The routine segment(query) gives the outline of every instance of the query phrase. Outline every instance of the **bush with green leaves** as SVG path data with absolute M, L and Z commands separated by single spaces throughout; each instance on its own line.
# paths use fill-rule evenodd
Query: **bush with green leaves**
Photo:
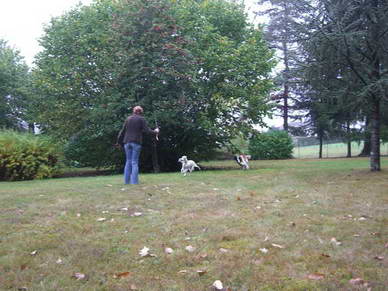
M 268 132 L 254 135 L 250 140 L 249 145 L 249 151 L 253 159 L 288 159 L 292 158 L 293 147 L 293 143 L 291 138 L 286 131 L 270 131 Z
M 59 167 L 59 160 L 61 155 L 59 146 L 51 139 L 47 136 L 35 135 L 28 133 L 19 132 L 8 130 L 0 131 L 0 180 L 14 181 L 19 180 L 27 180 L 51 177 L 56 173 Z

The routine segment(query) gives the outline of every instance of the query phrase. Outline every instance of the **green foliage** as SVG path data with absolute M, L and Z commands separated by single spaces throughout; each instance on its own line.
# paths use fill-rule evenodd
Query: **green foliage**
M 43 129 L 69 142 L 67 155 L 82 160 L 82 164 L 93 166 L 122 166 L 123 160 L 114 158 L 119 152 L 112 153 L 115 137 L 133 105 L 142 105 L 145 110 L 145 117 L 151 128 L 157 122 L 161 128 L 160 141 L 157 146 L 161 170 L 169 170 L 178 167 L 177 159 L 182 153 L 196 159 L 209 156 L 215 149 L 225 143 L 238 132 L 247 132 L 253 123 L 263 123 L 262 119 L 270 109 L 266 97 L 271 84 L 269 73 L 274 65 L 273 54 L 263 41 L 261 31 L 249 25 L 243 9 L 240 5 L 224 1 L 179 1 L 159 0 L 111 1 L 97 1 L 90 6 L 78 7 L 60 17 L 53 19 L 40 42 L 45 49 L 39 54 L 33 76 L 36 98 L 32 106 L 36 119 Z M 151 151 L 154 141 L 146 138 L 142 154 L 143 164 L 151 165 Z M 84 148 L 75 149 L 74 144 Z
M 58 169 L 58 163 L 60 156 L 60 152 L 57 144 L 51 139 L 47 137 L 7 130 L 0 131 L 0 180 L 10 180 L 8 181 L 39 179 L 53 176 Z
M 284 131 L 270 131 L 268 132 L 254 135 L 250 140 L 249 147 L 249 151 L 253 159 L 288 159 L 292 158 L 293 147 L 294 147 L 292 140 L 288 133 Z
M 26 92 L 29 79 L 28 74 L 28 68 L 18 51 L 8 46 L 6 42 L 0 39 L 0 127 L 12 128 L 16 128 L 20 127 L 20 120 L 23 116 L 24 110 L 23 106 L 25 102 Z
M 113 145 L 111 141 L 115 139 L 115 136 L 100 135 L 92 130 L 88 131 L 83 131 L 78 134 L 71 137 L 64 147 L 64 155 L 67 163 L 72 166 L 83 167 L 88 167 L 103 168 L 110 167 L 117 168 L 117 165 L 121 165 L 123 158 L 122 152 L 117 150 Z

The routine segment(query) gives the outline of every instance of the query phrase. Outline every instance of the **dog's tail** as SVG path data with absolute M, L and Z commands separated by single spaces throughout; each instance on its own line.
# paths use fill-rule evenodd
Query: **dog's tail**
M 193 166 L 197 168 L 200 170 L 202 169 L 196 164 Z

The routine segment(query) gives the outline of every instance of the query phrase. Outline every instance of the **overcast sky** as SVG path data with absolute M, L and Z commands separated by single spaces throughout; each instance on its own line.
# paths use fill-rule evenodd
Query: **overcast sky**
M 6 40 L 10 46 L 18 49 L 25 58 L 26 62 L 31 66 L 35 54 L 41 49 L 38 43 L 38 39 L 42 36 L 44 24 L 48 24 L 51 18 L 57 16 L 61 15 L 79 3 L 86 4 L 90 4 L 93 0 L 0 0 L 0 38 Z M 245 0 L 246 5 L 251 7 L 255 0 Z

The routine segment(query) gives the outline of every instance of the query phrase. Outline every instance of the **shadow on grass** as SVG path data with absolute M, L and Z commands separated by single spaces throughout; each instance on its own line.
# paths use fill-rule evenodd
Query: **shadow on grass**
M 85 177 L 104 176 L 114 175 L 118 174 L 118 172 L 114 170 L 97 170 L 90 169 L 86 170 L 83 170 L 67 171 L 53 176 L 53 178 L 60 178 L 79 177 Z

